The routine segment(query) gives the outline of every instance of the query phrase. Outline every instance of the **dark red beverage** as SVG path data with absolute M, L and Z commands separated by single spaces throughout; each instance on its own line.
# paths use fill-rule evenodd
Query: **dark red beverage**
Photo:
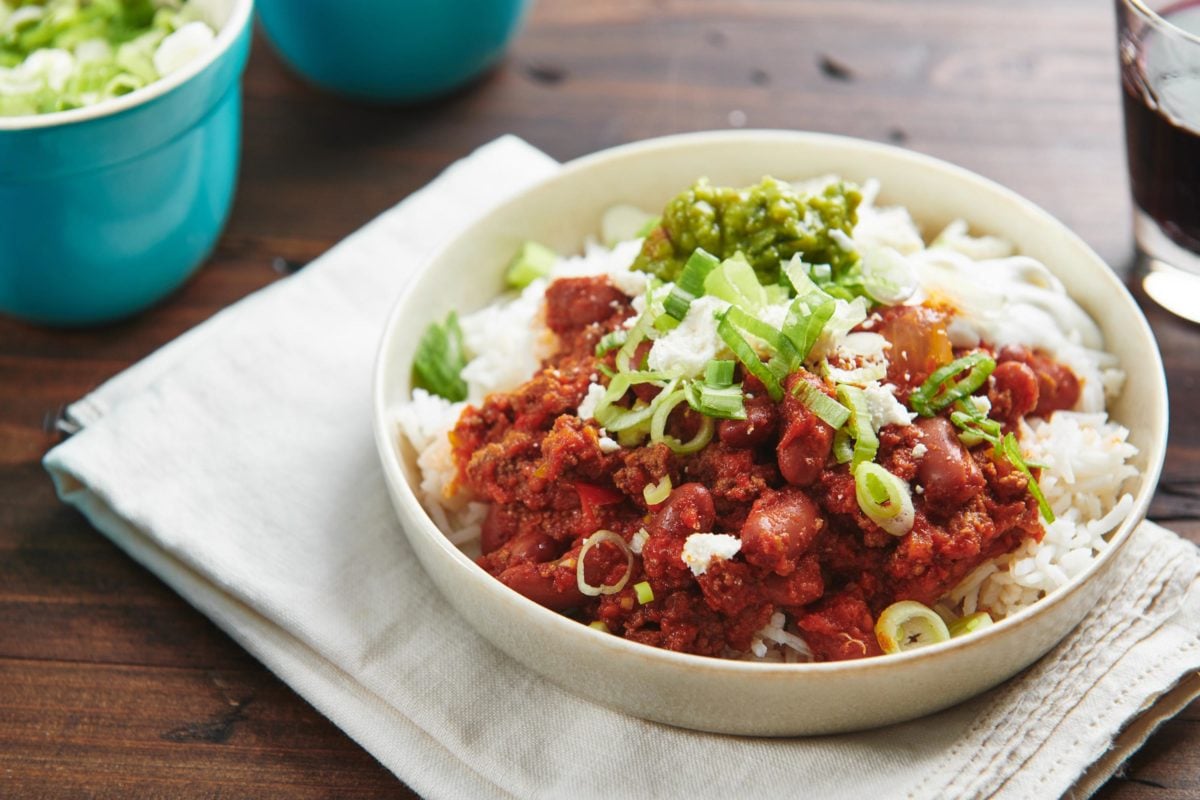
M 1168 33 L 1150 26 L 1138 27 L 1137 21 L 1121 17 L 1122 78 L 1128 160 L 1134 200 L 1139 209 L 1153 220 L 1164 234 L 1181 247 L 1200 254 L 1200 41 L 1191 41 L 1177 32 Z M 1200 0 L 1188 0 L 1157 11 L 1163 18 L 1185 31 L 1200 36 Z

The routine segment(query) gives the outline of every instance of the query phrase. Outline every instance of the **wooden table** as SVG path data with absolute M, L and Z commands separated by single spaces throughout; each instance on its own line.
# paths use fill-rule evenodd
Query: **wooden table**
M 1132 259 L 1111 7 L 1093 0 L 776 0 L 772 1 L 542 0 L 505 63 L 474 86 L 442 101 L 410 109 L 362 108 L 318 94 L 291 77 L 260 38 L 246 76 L 244 161 L 238 199 L 225 236 L 211 262 L 181 291 L 138 319 L 90 331 L 50 331 L 0 319 L 0 797 L 411 797 L 407 789 L 341 732 L 147 572 L 116 550 L 77 513 L 58 503 L 38 460 L 55 441 L 54 422 L 64 405 L 222 308 L 307 262 L 482 143 L 512 131 L 561 160 L 620 143 L 672 132 L 745 126 L 829 131 L 898 144 L 953 161 L 1008 185 L 1058 216 L 1123 273 Z M 1170 377 L 1173 425 L 1164 481 L 1150 515 L 1200 542 L 1200 433 L 1195 398 L 1200 386 L 1200 329 L 1148 307 Z M 1162 728 L 1102 792 L 1104 798 L 1180 798 L 1200 796 L 1200 702 Z

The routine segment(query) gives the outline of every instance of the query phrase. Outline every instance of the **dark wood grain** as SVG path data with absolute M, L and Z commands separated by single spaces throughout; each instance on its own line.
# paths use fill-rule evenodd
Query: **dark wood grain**
M 895 143 L 957 162 L 1031 197 L 1078 232 L 1123 275 L 1132 264 L 1111 9 L 1095 0 L 703 0 L 543 0 L 504 63 L 463 92 L 411 109 L 361 107 L 319 94 L 286 73 L 260 38 L 245 78 L 245 145 L 238 198 L 226 234 L 210 263 L 183 289 L 153 310 L 127 322 L 87 331 L 54 331 L 0 319 L 0 797 L 412 797 L 401 783 L 200 615 L 96 533 L 80 516 L 58 503 L 38 460 L 57 439 L 53 424 L 64 405 L 220 309 L 303 265 L 479 145 L 503 133 L 517 133 L 560 160 L 657 134 L 745 125 L 826 131 Z M 1147 307 L 1170 377 L 1173 422 L 1164 480 L 1150 515 L 1200 543 L 1200 426 L 1195 411 L 1200 385 L 1200 329 Z M 1159 800 L 1200 796 L 1200 703 L 1164 725 L 1100 795 L 1107 800 Z

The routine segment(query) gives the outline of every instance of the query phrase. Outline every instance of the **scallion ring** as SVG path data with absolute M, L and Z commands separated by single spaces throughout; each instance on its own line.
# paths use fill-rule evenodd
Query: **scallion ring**
M 657 405 L 650 426 L 650 441 L 665 443 L 675 454 L 684 455 L 698 452 L 710 442 L 715 431 L 715 424 L 712 417 L 702 414 L 700 428 L 692 439 L 687 442 L 681 442 L 676 438 L 665 433 L 666 424 L 672 411 L 680 404 L 687 401 L 687 392 L 682 389 L 668 393 L 664 390 L 665 399 Z
M 584 540 L 577 559 L 576 567 L 577 587 L 582 594 L 591 597 L 614 594 L 622 590 L 633 573 L 634 557 L 628 545 L 620 535 L 608 530 L 601 529 L 596 531 Z M 593 586 L 587 583 L 585 575 L 585 559 L 590 550 L 603 542 L 609 542 L 618 547 L 625 555 L 627 566 L 625 573 L 616 583 Z
M 909 488 L 906 482 L 873 462 L 861 462 L 853 470 L 856 499 L 862 512 L 882 529 L 893 536 L 903 536 L 912 529 L 915 519 L 915 513 Z
M 951 638 L 954 638 L 974 632 L 990 626 L 994 623 L 990 615 L 986 612 L 981 611 L 960 618 L 955 620 L 949 624 L 948 628 Z
M 669 496 L 673 488 L 670 476 L 667 474 L 656 484 L 647 483 L 643 489 L 643 495 L 647 505 L 654 506 L 664 502 Z
M 946 641 L 952 637 L 945 623 L 938 614 L 931 609 L 916 601 L 906 600 L 889 605 L 880 615 L 875 626 L 876 638 L 882 650 L 889 654 L 903 652 Z
M 836 389 L 838 400 L 850 410 L 849 424 L 851 436 L 855 439 L 852 462 L 852 467 L 857 467 L 860 463 L 872 461 L 878 450 L 879 440 L 871 424 L 868 402 L 864 391 L 856 387 L 840 385 Z
M 852 415 L 850 409 L 833 399 L 807 380 L 799 380 L 792 391 L 805 407 L 836 431 L 842 427 Z

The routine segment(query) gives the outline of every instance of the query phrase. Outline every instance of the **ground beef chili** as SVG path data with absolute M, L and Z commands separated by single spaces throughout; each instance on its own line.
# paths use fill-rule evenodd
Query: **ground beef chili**
M 450 436 L 459 484 L 490 504 L 483 528 L 481 566 L 513 590 L 586 623 L 602 622 L 613 633 L 648 645 L 712 656 L 741 656 L 776 611 L 787 612 L 818 660 L 852 659 L 881 653 L 872 627 L 882 608 L 905 598 L 932 605 L 981 562 L 1014 549 L 1027 537 L 1041 538 L 1037 503 L 1027 490 L 1027 479 L 985 445 L 966 448 L 945 415 L 919 419 L 913 425 L 882 427 L 877 462 L 913 486 L 915 518 L 911 531 L 896 538 L 865 517 L 856 500 L 854 477 L 832 457 L 833 431 L 787 390 L 781 404 L 773 403 L 752 376 L 739 374 L 745 389 L 747 420 L 722 420 L 712 441 L 695 455 L 679 456 L 663 444 L 616 449 L 594 422 L 574 416 L 591 382 L 603 380 L 601 366 L 612 367 L 613 354 L 595 358 L 594 344 L 633 314 L 628 299 L 603 277 L 559 279 L 547 291 L 545 317 L 560 346 L 526 385 L 466 409 Z M 1040 353 L 1009 347 L 994 354 L 999 366 L 978 394 L 989 399 L 995 418 L 1012 430 L 1024 415 L 1074 407 L 1080 381 L 1067 367 Z M 903 401 L 936 369 L 957 355 L 944 331 L 948 310 L 898 306 L 873 315 L 864 325 L 892 343 L 889 377 Z M 577 569 L 582 542 L 600 528 L 642 545 L 622 590 L 592 598 L 579 591 Z M 741 552 L 695 575 L 682 556 L 689 534 L 729 533 L 741 538 Z M 622 549 L 604 542 L 588 551 L 583 572 L 588 585 L 615 584 L 628 572 Z M 697 422 L 685 403 L 672 414 L 667 428 L 684 440 Z M 643 492 L 668 476 L 674 488 L 663 502 L 649 506 Z M 802 380 L 832 394 L 825 382 L 801 368 L 783 383 L 790 391 Z M 648 581 L 654 600 L 640 603 L 634 586 Z

